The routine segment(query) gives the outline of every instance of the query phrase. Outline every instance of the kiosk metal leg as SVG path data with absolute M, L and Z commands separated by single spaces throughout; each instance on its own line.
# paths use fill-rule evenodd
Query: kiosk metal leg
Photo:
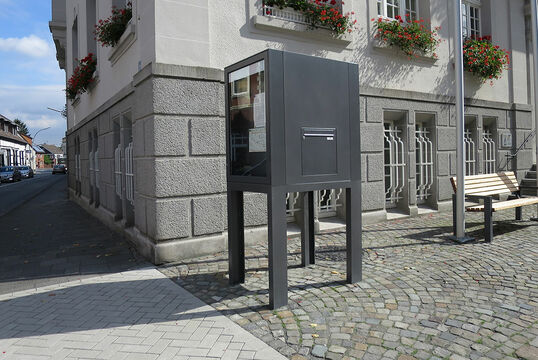
M 268 205 L 268 238 L 269 266 L 269 305 L 271 309 L 275 309 L 287 305 L 287 254 L 286 213 L 286 192 L 273 190 L 267 195 Z
M 361 206 L 361 201 L 360 182 L 353 182 L 351 187 L 346 189 L 346 240 L 347 262 L 347 283 L 354 283 L 362 280 L 362 231 Z
M 303 200 L 303 218 L 301 232 L 301 264 L 303 267 L 315 263 L 315 245 L 314 222 L 314 195 L 313 191 L 309 191 L 304 193 Z
M 228 238 L 229 260 L 229 281 L 231 285 L 242 283 L 244 283 L 245 279 L 244 230 L 244 218 L 243 195 L 243 191 L 233 191 L 229 190 L 227 193 L 228 207 Z

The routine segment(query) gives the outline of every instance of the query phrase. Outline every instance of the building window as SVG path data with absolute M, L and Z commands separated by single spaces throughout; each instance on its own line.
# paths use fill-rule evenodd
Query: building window
M 462 34 L 464 38 L 477 38 L 481 36 L 480 4 L 480 1 L 475 0 L 471 1 L 463 1 L 461 6 L 462 18 Z
M 74 70 L 78 65 L 79 50 L 78 47 L 78 18 L 75 18 L 72 28 L 72 72 L 74 72 Z
M 386 208 L 395 207 L 399 201 L 403 198 L 402 194 L 405 186 L 405 175 L 406 171 L 405 154 L 405 144 L 402 135 L 402 127 L 397 125 L 394 121 L 389 121 L 384 123 L 384 152 L 385 188 Z
M 387 18 L 394 19 L 398 16 L 402 17 L 403 20 L 418 20 L 419 13 L 418 12 L 418 0 L 377 0 L 377 10 L 378 16 Z

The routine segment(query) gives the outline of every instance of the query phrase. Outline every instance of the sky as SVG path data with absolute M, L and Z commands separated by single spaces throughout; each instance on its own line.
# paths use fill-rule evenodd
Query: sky
M 0 0 L 0 68 L 0 114 L 12 120 L 18 118 L 26 123 L 32 136 L 39 130 L 47 127 L 51 129 L 40 131 L 34 141 L 39 144 L 45 143 L 59 145 L 66 132 L 66 120 L 58 113 L 47 109 L 47 107 L 62 110 L 65 104 L 65 72 L 59 68 L 55 55 L 55 50 L 48 24 L 51 18 L 51 0 Z

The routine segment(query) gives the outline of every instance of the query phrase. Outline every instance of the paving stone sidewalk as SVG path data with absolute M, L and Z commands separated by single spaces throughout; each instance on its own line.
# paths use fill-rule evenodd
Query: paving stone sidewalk
M 285 359 L 282 355 L 245 330 L 168 279 L 153 267 L 99 276 L 0 296 L 0 360 L 65 359 L 110 359 L 117 360 L 160 359 L 192 360 L 200 359 Z
M 267 245 L 246 248 L 246 284 L 229 287 L 228 282 L 227 252 L 160 267 L 161 271 L 198 297 L 289 358 L 296 360 L 308 358 L 355 359 L 538 359 L 538 223 L 527 221 L 515 222 L 512 210 L 495 214 L 494 243 L 483 242 L 483 222 L 481 214 L 467 216 L 467 230 L 478 240 L 461 245 L 448 240 L 452 226 L 451 213 L 436 214 L 364 226 L 364 282 L 351 285 L 345 283 L 345 232 L 327 233 L 316 237 L 316 265 L 300 268 L 300 239 L 289 239 L 288 247 L 289 306 L 278 311 L 268 310 Z M 527 220 L 534 209 L 529 207 L 523 213 Z

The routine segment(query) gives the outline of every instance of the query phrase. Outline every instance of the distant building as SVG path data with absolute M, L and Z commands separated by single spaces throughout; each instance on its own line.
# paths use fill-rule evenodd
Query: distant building
M 48 156 L 48 153 L 38 145 L 33 145 L 33 148 L 36 154 L 36 168 L 40 169 L 53 167 L 49 164 L 45 164 L 45 156 Z
M 26 151 L 27 141 L 22 138 L 18 133 L 16 124 L 4 116 L 0 114 L 0 166 L 21 165 L 27 165 Z
M 59 163 L 63 160 L 64 156 L 64 151 L 60 148 L 54 145 L 46 144 L 41 144 L 40 147 L 41 148 L 45 151 L 45 155 L 49 157 L 52 161 L 52 165 L 58 164 Z
M 26 142 L 25 157 L 26 161 L 26 165 L 30 166 L 34 171 L 36 168 L 36 152 L 33 146 L 33 141 L 32 137 L 26 135 L 20 134 L 19 134 Z

